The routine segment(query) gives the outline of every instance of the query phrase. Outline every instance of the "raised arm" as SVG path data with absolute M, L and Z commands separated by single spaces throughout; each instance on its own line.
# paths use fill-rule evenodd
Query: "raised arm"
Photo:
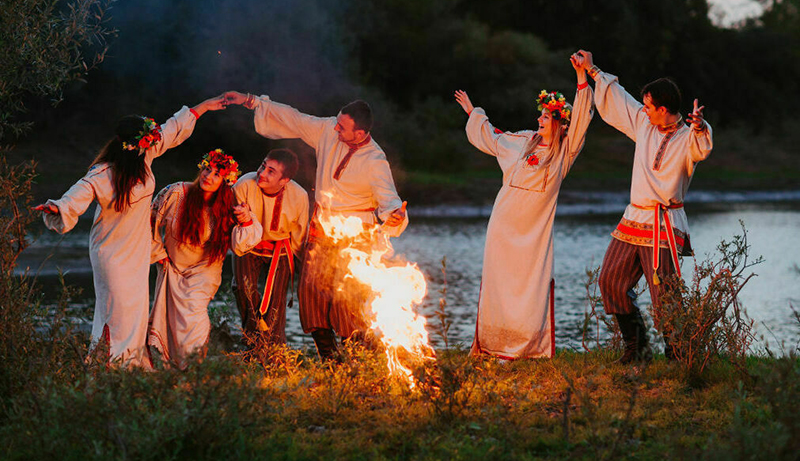
M 577 80 L 577 91 L 573 104 L 573 108 L 571 120 L 567 133 L 567 153 L 568 167 L 564 173 L 567 172 L 584 146 L 585 140 L 586 132 L 594 114 L 593 101 L 593 92 L 587 81 L 583 56 L 576 52 L 570 57 L 570 61 L 576 72 Z
M 262 136 L 272 139 L 286 139 L 299 138 L 316 150 L 320 138 L 323 132 L 335 118 L 331 117 L 322 118 L 305 114 L 287 105 L 273 101 L 266 95 L 258 96 L 240 93 L 235 91 L 230 91 L 223 94 L 228 104 L 238 104 L 254 111 L 254 123 L 256 131 Z
M 604 121 L 622 132 L 636 142 L 636 131 L 641 123 L 649 123 L 646 116 L 641 109 L 643 105 L 632 96 L 619 84 L 618 77 L 601 71 L 594 63 L 592 53 L 581 49 L 576 53 L 583 57 L 583 67 L 596 82 L 594 99 L 598 112 Z

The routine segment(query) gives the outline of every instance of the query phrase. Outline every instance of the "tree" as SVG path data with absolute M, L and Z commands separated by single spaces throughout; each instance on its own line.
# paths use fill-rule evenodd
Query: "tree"
M 11 136 L 18 136 L 30 130 L 31 122 L 20 121 L 20 116 L 27 111 L 27 106 L 32 98 L 49 98 L 53 106 L 61 101 L 63 88 L 68 82 L 80 79 L 92 68 L 104 59 L 107 48 L 106 39 L 115 33 L 107 28 L 105 15 L 112 0 L 7 0 L 0 10 L 0 141 L 5 141 Z

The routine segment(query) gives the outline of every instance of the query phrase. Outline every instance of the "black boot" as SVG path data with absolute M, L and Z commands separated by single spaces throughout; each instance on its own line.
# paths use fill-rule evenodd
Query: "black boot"
M 322 360 L 336 360 L 338 357 L 338 349 L 335 336 L 333 330 L 329 329 L 317 329 L 312 332 L 312 336 L 315 342 L 319 355 Z
M 650 350 L 647 332 L 640 311 L 631 314 L 615 314 L 625 345 L 623 355 L 617 362 L 623 364 L 628 364 L 634 362 L 648 362 L 652 360 L 652 351 Z

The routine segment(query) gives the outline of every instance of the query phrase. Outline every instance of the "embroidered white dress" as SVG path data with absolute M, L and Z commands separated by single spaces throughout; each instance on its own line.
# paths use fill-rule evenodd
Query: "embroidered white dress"
M 560 186 L 584 144 L 585 134 L 592 117 L 592 89 L 587 86 L 577 91 L 570 127 L 559 151 L 550 158 L 548 147 L 538 147 L 534 152 L 539 162 L 527 161 L 526 148 L 534 137 L 534 131 L 502 132 L 491 125 L 483 109 L 475 108 L 470 114 L 466 129 L 469 142 L 485 153 L 495 156 L 503 172 L 502 188 L 497 195 L 488 225 L 485 249 L 475 337 L 472 348 L 472 353 L 485 353 L 506 358 L 552 357 L 555 348 L 553 313 L 553 224 Z
M 192 134 L 196 119 L 185 106 L 161 126 L 162 140 L 144 152 L 147 175 L 145 183 L 136 185 L 131 192 L 131 206 L 118 213 L 114 208 L 115 193 L 112 170 L 108 164 L 97 164 L 58 200 L 50 200 L 46 202 L 59 208 L 59 214 L 44 214 L 43 219 L 48 228 L 62 234 L 71 230 L 92 202 L 98 202 L 90 234 L 90 252 L 96 299 L 92 330 L 92 340 L 95 345 L 104 335 L 108 337 L 111 361 L 120 361 L 122 365 L 149 367 L 150 361 L 146 349 L 147 325 L 149 301 L 150 227 L 150 203 L 156 184 L 150 167 L 153 159 L 186 140 Z
M 681 122 L 676 130 L 662 132 L 650 122 L 643 109 L 643 105 L 635 99 L 620 85 L 616 76 L 601 71 L 596 77 L 596 90 L 595 101 L 598 113 L 606 123 L 618 129 L 635 142 L 634 160 L 631 185 L 631 203 L 627 206 L 622 219 L 612 235 L 616 239 L 636 245 L 653 246 L 653 227 L 655 220 L 654 207 L 658 205 L 670 206 L 682 204 L 689 187 L 697 163 L 708 158 L 713 146 L 711 126 L 705 121 L 705 129 L 698 133 Z M 682 253 L 689 237 L 688 221 L 683 207 L 667 208 L 675 234 L 678 254 Z M 669 247 L 665 234 L 661 232 L 658 245 L 663 248 Z M 662 220 L 660 228 L 663 232 L 665 226 Z
M 203 247 L 210 236 L 211 230 L 208 212 L 204 210 L 202 218 L 205 223 L 200 246 L 185 244 L 178 239 L 181 224 L 188 219 L 200 218 L 182 216 L 183 205 L 190 182 L 174 183 L 161 190 L 152 205 L 153 238 L 151 264 L 169 257 L 169 264 L 159 264 L 153 306 L 150 317 L 148 344 L 157 348 L 167 362 L 183 368 L 189 355 L 202 350 L 207 343 L 210 331 L 210 324 L 207 307 L 220 286 L 223 260 L 211 262 Z M 255 246 L 260 240 L 261 230 L 259 223 L 242 228 L 235 226 L 231 233 L 237 235 L 239 244 Z

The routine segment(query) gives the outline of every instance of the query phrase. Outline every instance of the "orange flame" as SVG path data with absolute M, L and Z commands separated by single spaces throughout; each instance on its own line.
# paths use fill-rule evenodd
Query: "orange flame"
M 369 302 L 371 317 L 371 329 L 384 345 L 390 374 L 401 377 L 413 388 L 415 384 L 409 364 L 431 359 L 435 356 L 433 348 L 429 344 L 425 318 L 415 312 L 414 307 L 421 304 L 427 291 L 427 285 L 424 276 L 416 264 L 389 259 L 394 252 L 388 236 L 382 232 L 380 226 L 365 226 L 363 221 L 357 217 L 323 216 L 319 219 L 326 235 L 338 242 L 348 239 L 353 242 L 341 252 L 348 260 L 346 277 L 351 277 L 370 288 L 372 295 Z

